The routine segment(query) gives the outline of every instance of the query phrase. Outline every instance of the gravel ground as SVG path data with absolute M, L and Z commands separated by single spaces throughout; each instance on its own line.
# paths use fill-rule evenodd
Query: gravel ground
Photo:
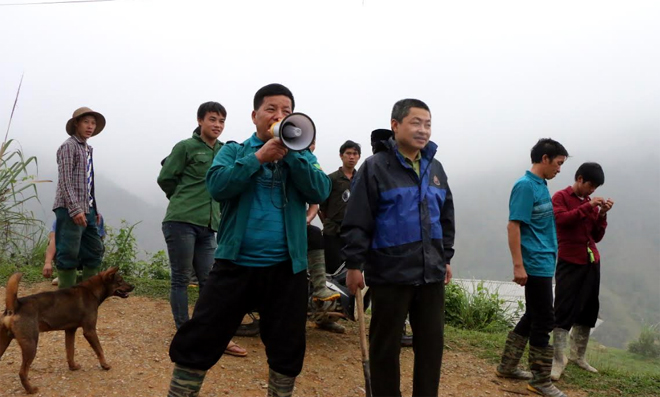
M 102 370 L 91 348 L 79 329 L 76 341 L 76 359 L 82 368 L 78 371 L 69 371 L 65 356 L 63 331 L 41 333 L 37 355 L 30 371 L 32 385 L 39 387 L 38 396 L 64 396 L 68 397 L 107 396 L 162 397 L 166 395 L 172 369 L 167 350 L 175 331 L 168 301 L 133 296 L 126 299 L 110 298 L 101 306 L 97 331 L 111 370 Z M 305 365 L 296 385 L 295 396 L 364 396 L 363 379 L 357 325 L 344 323 L 347 327 L 347 334 L 339 335 L 321 331 L 309 324 Z M 512 382 L 494 377 L 494 366 L 466 352 L 450 348 L 445 349 L 440 390 L 441 396 L 514 396 L 527 395 L 524 382 Z M 249 351 L 248 357 L 242 358 L 224 356 L 208 374 L 201 395 L 206 397 L 217 396 L 266 396 L 267 365 L 263 345 L 259 338 L 238 338 L 234 340 Z M 18 344 L 13 341 L 0 361 L 0 396 L 26 395 L 18 376 L 21 360 Z M 403 395 L 411 395 L 413 349 L 403 349 L 401 357 Z M 45 282 L 27 287 L 22 285 L 18 292 L 20 296 L 56 288 Z M 571 396 L 586 396 L 586 393 L 570 391 Z M 4 288 L 0 288 L 0 296 L 4 296 Z

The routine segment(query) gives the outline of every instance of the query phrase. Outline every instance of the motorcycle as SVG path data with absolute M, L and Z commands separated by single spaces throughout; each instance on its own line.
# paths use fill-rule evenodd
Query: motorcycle
M 315 300 L 312 295 L 313 287 L 310 280 L 308 290 L 308 309 L 307 311 L 308 321 L 316 322 L 327 321 L 337 321 L 343 319 L 349 321 L 358 321 L 355 312 L 356 308 L 355 300 L 355 296 L 350 293 L 346 284 L 347 269 L 343 263 L 333 274 L 326 274 L 326 287 L 340 294 L 340 298 L 332 301 L 325 301 Z M 236 336 L 255 336 L 259 334 L 259 320 L 255 311 L 247 314 L 253 320 L 247 324 L 241 324 L 235 333 Z M 363 301 L 365 312 L 370 305 L 370 293 L 366 287 L 363 294 Z
M 309 283 L 308 294 L 308 320 L 317 322 L 324 321 L 335 321 L 341 319 L 353 321 L 357 321 L 355 313 L 355 296 L 350 293 L 346 284 L 347 270 L 344 263 L 333 274 L 326 274 L 326 287 L 340 294 L 340 298 L 332 301 L 325 301 L 315 300 L 312 295 L 313 288 L 311 282 Z M 365 312 L 370 304 L 370 294 L 367 287 L 363 292 L 363 303 Z

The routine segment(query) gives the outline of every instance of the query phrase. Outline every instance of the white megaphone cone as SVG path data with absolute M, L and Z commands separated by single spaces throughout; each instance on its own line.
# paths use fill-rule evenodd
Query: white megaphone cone
M 314 142 L 316 133 L 315 126 L 312 120 L 306 115 L 302 113 L 292 113 L 279 122 L 275 123 L 269 128 L 274 137 L 280 138 L 285 147 L 293 151 L 301 151 L 307 149 Z

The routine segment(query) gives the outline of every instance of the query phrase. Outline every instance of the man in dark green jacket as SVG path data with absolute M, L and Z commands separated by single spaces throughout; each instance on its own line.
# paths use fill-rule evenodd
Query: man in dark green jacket
M 224 347 L 238 327 L 245 313 L 256 308 L 260 315 L 260 331 L 270 366 L 268 396 L 290 396 L 297 376 L 302 368 L 305 351 L 305 335 L 307 304 L 307 273 L 306 204 L 322 202 L 329 194 L 330 180 L 321 169 L 314 155 L 308 149 L 298 152 L 288 151 L 279 139 L 273 139 L 271 126 L 293 112 L 295 103 L 291 91 L 280 84 L 269 84 L 255 93 L 252 119 L 257 132 L 242 143 L 230 142 L 222 148 L 207 175 L 207 186 L 211 196 L 221 203 L 222 216 L 218 232 L 218 248 L 215 254 L 216 261 L 207 281 L 209 288 L 202 288 L 192 319 L 180 328 L 170 345 L 170 358 L 176 363 L 168 397 L 197 396 L 206 373 L 222 356 Z
M 224 128 L 227 110 L 218 102 L 206 102 L 199 107 L 197 116 L 199 125 L 190 138 L 178 142 L 164 161 L 157 182 L 168 198 L 169 203 L 162 227 L 164 236 L 167 243 L 171 269 L 171 288 L 170 297 L 173 316 L 177 329 L 189 319 L 187 289 L 191 274 L 195 274 L 202 288 L 214 261 L 213 256 L 216 246 L 215 237 L 220 215 L 219 203 L 213 200 L 206 189 L 205 176 L 215 156 L 223 145 L 217 140 Z

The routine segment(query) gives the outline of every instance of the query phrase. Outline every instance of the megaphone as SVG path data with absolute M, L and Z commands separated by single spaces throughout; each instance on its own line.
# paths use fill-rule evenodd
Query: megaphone
M 313 121 L 306 115 L 302 113 L 292 113 L 280 121 L 273 124 L 269 130 L 274 136 L 280 138 L 285 147 L 293 151 L 301 151 L 307 149 L 315 141 L 316 130 Z

